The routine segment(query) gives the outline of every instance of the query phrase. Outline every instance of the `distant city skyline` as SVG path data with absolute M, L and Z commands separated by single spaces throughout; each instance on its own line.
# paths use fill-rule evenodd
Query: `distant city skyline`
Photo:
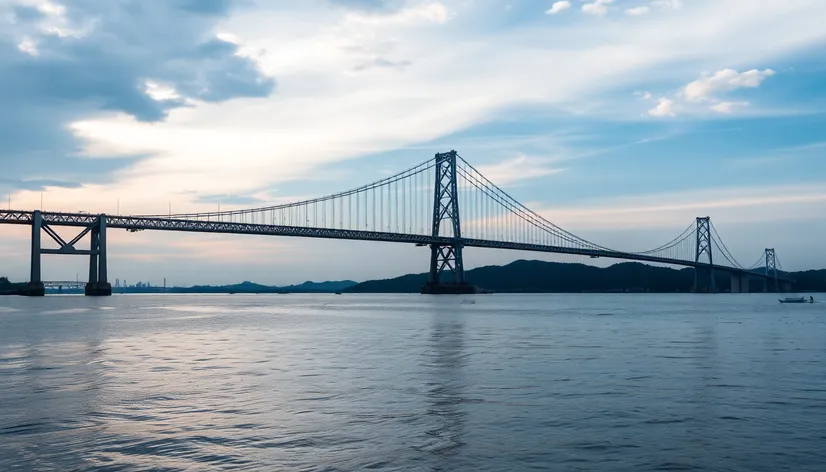
M 646 249 L 668 241 L 698 216 L 711 216 L 736 256 L 748 264 L 767 247 L 776 247 L 785 269 L 826 268 L 821 242 L 826 234 L 826 44 L 824 1 L 671 0 L 559 1 L 370 0 L 157 2 L 9 0 L 0 3 L 0 98 L 5 106 L 0 134 L 0 190 L 5 208 L 55 210 L 139 214 L 246 208 L 298 200 L 352 188 L 423 162 L 438 152 L 454 149 L 509 193 L 560 226 L 603 245 L 622 250 Z M 160 281 L 166 276 L 170 285 L 222 284 L 246 281 L 286 286 L 308 280 L 364 280 L 427 271 L 426 249 L 386 244 L 281 238 L 110 231 L 110 279 Z M 22 281 L 28 273 L 29 228 L 0 226 L 0 274 Z M 468 267 L 506 263 L 519 258 L 606 264 L 613 261 L 469 249 Z M 72 280 L 88 271 L 86 258 L 48 257 L 42 266 L 45 280 Z

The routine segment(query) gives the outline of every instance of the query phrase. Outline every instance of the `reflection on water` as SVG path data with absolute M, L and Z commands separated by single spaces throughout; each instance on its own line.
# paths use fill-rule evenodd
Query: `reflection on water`
M 550 470 L 641 471 L 654 470 L 823 471 L 826 415 L 826 308 L 779 306 L 772 296 L 710 297 L 674 296 L 485 296 L 470 304 L 449 296 L 297 296 L 116 297 L 103 301 L 80 297 L 4 298 L 0 313 L 0 471 L 428 470 L 449 471 Z
M 428 441 L 419 449 L 435 455 L 433 463 L 435 470 L 451 470 L 449 458 L 457 454 L 464 443 L 462 439 L 465 413 L 462 409 L 466 400 L 463 390 L 462 368 L 464 363 L 462 314 L 448 313 L 434 313 L 430 344 L 431 350 L 425 354 L 425 362 L 430 371 L 426 385 L 426 396 L 428 400 L 427 414 L 431 419 L 432 427 L 426 431 Z

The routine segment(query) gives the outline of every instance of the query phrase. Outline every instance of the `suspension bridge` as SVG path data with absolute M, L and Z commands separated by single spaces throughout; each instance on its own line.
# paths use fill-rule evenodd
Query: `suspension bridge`
M 86 295 L 109 295 L 106 229 L 168 231 L 300 237 L 412 244 L 430 249 L 429 281 L 421 288 L 424 294 L 452 294 L 473 293 L 477 289 L 465 281 L 463 250 L 469 247 L 576 255 L 692 267 L 695 271 L 694 291 L 699 292 L 718 292 L 715 273 L 728 273 L 731 277 L 731 293 L 749 292 L 751 278 L 765 279 L 763 286 L 776 291 L 789 287 L 791 281 L 783 277 L 775 249 L 767 249 L 753 266 L 741 266 L 723 241 L 709 217 L 699 217 L 674 239 L 654 249 L 638 252 L 616 250 L 594 243 L 561 228 L 519 202 L 484 176 L 455 151 L 450 151 L 397 174 L 348 191 L 310 200 L 265 207 L 214 212 L 130 216 L 80 213 L 0 210 L 0 224 L 31 225 L 31 274 L 27 292 L 32 296 L 44 295 L 45 285 L 41 278 L 41 258 L 43 254 L 89 256 L 89 278 L 85 285 Z M 55 227 L 77 227 L 83 229 L 74 238 L 66 240 L 56 231 Z M 56 244 L 57 248 L 42 247 L 43 232 Z M 75 246 L 88 235 L 90 249 L 79 249 Z

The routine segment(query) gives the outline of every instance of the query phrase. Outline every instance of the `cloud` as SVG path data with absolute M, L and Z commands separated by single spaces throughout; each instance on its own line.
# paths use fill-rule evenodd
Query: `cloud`
M 563 1 L 558 1 L 553 4 L 551 8 L 545 11 L 545 14 L 550 15 L 554 15 L 562 12 L 571 8 L 571 2 L 567 0 L 561 0 Z
M 683 0 L 656 0 L 652 1 L 651 5 L 657 8 L 663 9 L 678 10 L 682 8 L 683 4 Z
M 19 22 L 31 22 L 40 20 L 44 18 L 45 13 L 35 6 L 19 4 L 12 7 L 12 14 L 14 19 Z
M 151 105 L 159 98 L 181 100 L 162 122 L 140 122 L 125 113 L 103 115 L 73 103 L 61 110 L 65 143 L 43 151 L 44 155 L 74 155 L 94 149 L 96 156 L 135 155 L 134 161 L 80 159 L 57 170 L 53 164 L 29 167 L 25 178 L 51 178 L 82 182 L 109 180 L 109 185 L 87 185 L 81 190 L 59 190 L 50 200 L 82 201 L 85 208 L 92 208 L 102 195 L 116 194 L 149 212 L 166 209 L 170 193 L 182 189 L 182 182 L 204 194 L 246 195 L 261 188 L 280 188 L 283 181 L 303 180 L 337 164 L 352 167 L 355 175 L 373 178 L 376 172 L 360 165 L 359 158 L 411 146 L 421 147 L 421 161 L 433 149 L 433 140 L 458 135 L 462 130 L 515 117 L 525 108 L 540 107 L 556 119 L 572 108 L 582 120 L 603 107 L 583 107 L 624 86 L 650 91 L 653 70 L 658 80 L 680 80 L 685 83 L 716 64 L 760 63 L 823 41 L 826 33 L 811 19 L 826 12 L 821 3 L 770 3 L 757 10 L 744 0 L 695 2 L 678 15 L 664 15 L 651 22 L 589 22 L 552 28 L 529 23 L 497 30 L 475 15 L 502 15 L 502 3 L 472 2 L 442 2 L 452 9 L 450 29 L 429 21 L 401 21 L 422 16 L 401 13 L 433 2 L 412 0 L 397 7 L 352 8 L 317 8 L 320 3 L 275 1 L 257 2 L 258 10 L 236 10 L 217 24 L 214 17 L 190 13 L 183 26 L 197 20 L 197 36 L 189 33 L 190 28 L 161 30 L 134 42 L 148 41 L 146 50 L 155 52 L 154 37 L 174 33 L 171 50 L 179 48 L 179 35 L 198 44 L 222 31 L 244 34 L 235 56 L 257 62 L 267 76 L 278 77 L 280 94 L 270 99 L 205 103 L 187 99 L 188 93 L 175 77 L 153 77 Z M 353 68 L 377 59 L 410 61 L 402 73 L 352 73 Z M 182 197 L 174 205 L 184 211 L 214 208 Z M 403 159 L 392 153 L 383 166 L 397 171 Z M 674 113 L 690 109 L 676 96 L 669 96 Z M 780 15 L 785 19 L 767 34 L 763 25 Z M 715 27 L 699 32 L 696 26 L 713 17 Z M 545 150 L 510 148 L 509 152 L 541 153 Z M 22 194 L 16 200 L 34 202 L 38 196 Z M 17 133 L 4 134 L 4 145 L 18 138 Z M 115 178 L 99 179 L 105 171 L 117 170 Z M 8 44 L 16 44 L 25 35 L 20 30 Z M 363 183 L 349 177 L 342 187 Z M 531 73 L 513 74 L 530 64 Z M 40 121 L 32 120 L 28 129 L 38 128 Z M 43 169 L 50 169 L 49 175 L 37 175 Z M 17 58 L 29 58 L 16 49 Z
M 632 16 L 638 16 L 647 14 L 649 11 L 649 7 L 645 6 L 641 6 L 632 8 L 626 10 L 625 13 Z
M 553 160 L 538 158 L 531 158 L 527 156 L 521 155 L 514 158 L 503 161 L 499 163 L 480 166 L 477 168 L 479 172 L 496 185 L 505 186 L 521 181 L 557 174 L 565 170 L 551 165 Z
M 331 4 L 338 6 L 356 10 L 376 12 L 376 11 L 383 12 L 395 11 L 401 9 L 405 4 L 404 0 L 326 0 Z
M 198 197 L 197 200 L 199 203 L 212 204 L 239 205 L 253 205 L 260 206 L 266 202 L 258 197 L 250 195 L 239 195 L 217 194 L 215 195 L 203 195 Z
M 181 8 L 186 11 L 206 15 L 212 15 L 223 16 L 229 13 L 230 8 L 235 0 L 177 0 Z
M 719 113 L 728 114 L 732 113 L 736 108 L 742 108 L 750 106 L 750 102 L 721 102 L 711 106 L 711 109 Z
M 736 110 L 750 106 L 750 102 L 746 101 L 733 102 L 721 100 L 718 96 L 741 88 L 757 88 L 769 77 L 775 75 L 775 71 L 771 69 L 760 70 L 754 69 L 740 73 L 733 69 L 722 69 L 710 75 L 706 75 L 688 84 L 673 98 L 662 98 L 658 106 L 648 111 L 649 115 L 658 117 L 675 116 L 678 101 L 690 111 L 710 110 L 722 114 L 733 114 Z M 696 106 L 700 104 L 709 104 L 707 108 Z
M 596 0 L 592 3 L 588 3 L 584 4 L 581 8 L 582 12 L 589 14 L 596 15 L 605 15 L 608 10 L 608 5 L 613 3 L 615 0 Z
M 239 97 L 265 97 L 274 90 L 274 80 L 261 72 L 254 61 L 240 53 L 240 46 L 211 36 L 216 22 L 230 11 L 233 2 L 226 0 L 177 0 L 153 4 L 150 9 L 140 0 L 111 1 L 105 0 L 86 0 L 62 5 L 45 2 L 36 3 L 11 1 L 12 15 L 8 15 L 8 2 L 0 8 L 0 102 L 4 104 L 0 122 L 0 153 L 7 179 L 3 187 L 21 189 L 25 177 L 35 175 L 42 179 L 102 179 L 111 172 L 133 164 L 137 156 L 115 162 L 84 163 L 82 146 L 66 126 L 81 117 L 125 114 L 145 123 L 163 121 L 170 111 L 200 102 L 218 103 Z
M 659 99 L 658 105 L 654 108 L 648 111 L 648 114 L 655 117 L 672 117 L 676 116 L 676 105 L 675 101 L 665 97 Z
M 768 69 L 762 71 L 755 69 L 740 73 L 733 69 L 723 69 L 710 76 L 706 76 L 690 83 L 684 88 L 684 95 L 687 100 L 693 102 L 701 102 L 711 100 L 715 93 L 732 91 L 741 88 L 758 88 L 766 78 L 775 75 L 775 71 Z
M 377 6 L 372 8 L 358 8 L 346 16 L 347 20 L 354 23 L 378 25 L 407 24 L 425 24 L 434 23 L 439 24 L 447 22 L 451 16 L 450 11 L 443 3 L 436 1 L 424 1 L 418 3 L 397 5 L 393 2 L 393 7 L 381 8 Z M 369 6 L 375 2 L 367 2 Z M 349 3 L 363 3 L 361 2 L 345 2 Z
M 817 184 L 793 185 L 728 187 L 708 188 L 696 190 L 634 195 L 602 199 L 562 208 L 536 210 L 552 221 L 567 229 L 588 228 L 616 229 L 623 228 L 680 226 L 689 222 L 698 216 L 710 215 L 717 221 L 729 224 L 740 223 L 775 222 L 779 220 L 810 220 L 826 216 L 826 193 L 822 182 Z
M 383 57 L 377 57 L 359 64 L 353 68 L 353 70 L 359 72 L 371 69 L 395 69 L 399 70 L 411 65 L 411 61 L 392 61 Z
M 32 191 L 43 191 L 52 188 L 77 189 L 82 188 L 83 183 L 49 179 L 35 179 L 21 180 L 5 179 L 0 179 L 0 185 L 6 185 L 13 188 Z

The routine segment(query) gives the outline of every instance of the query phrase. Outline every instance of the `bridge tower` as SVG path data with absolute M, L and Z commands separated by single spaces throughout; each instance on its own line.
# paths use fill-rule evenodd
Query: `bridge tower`
M 765 291 L 769 291 L 769 284 L 772 283 L 772 288 L 776 294 L 780 292 L 779 280 L 777 266 L 776 252 L 774 248 L 767 248 L 765 251 L 765 271 L 766 279 Z
M 446 244 L 430 244 L 431 254 L 429 277 L 428 281 L 422 288 L 421 293 L 426 294 L 464 294 L 475 293 L 476 289 L 465 282 L 462 252 L 462 243 L 461 226 L 459 210 L 459 196 L 456 169 L 457 151 L 452 151 L 445 153 L 439 153 L 435 155 L 435 186 L 432 222 L 432 237 L 437 238 L 447 236 L 453 241 Z M 452 280 L 444 280 L 445 272 L 450 272 Z
M 695 269 L 694 293 L 716 293 L 717 291 L 713 262 L 712 240 L 711 221 L 710 217 L 698 217 L 696 220 L 696 236 Z

